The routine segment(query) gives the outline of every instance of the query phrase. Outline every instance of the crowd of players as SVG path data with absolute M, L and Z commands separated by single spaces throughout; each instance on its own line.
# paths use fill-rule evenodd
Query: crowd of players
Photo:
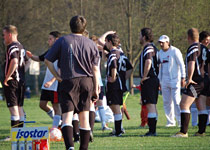
M 102 125 L 102 130 L 112 130 L 106 125 L 105 118 L 105 111 L 103 105 L 104 87 L 107 101 L 107 105 L 111 108 L 114 116 L 114 130 L 110 135 L 120 137 L 124 132 L 122 121 L 122 115 L 120 107 L 123 103 L 123 93 L 127 91 L 126 82 L 134 69 L 128 59 L 123 52 L 119 37 L 116 32 L 112 31 L 107 32 L 98 39 L 95 35 L 89 39 L 88 32 L 86 29 L 87 22 L 83 16 L 75 16 L 71 18 L 69 25 L 72 33 L 67 35 L 63 36 L 57 31 L 50 32 L 48 39 L 49 49 L 40 56 L 33 55 L 30 51 L 26 51 L 17 39 L 18 33 L 16 27 L 12 25 L 4 26 L 3 31 L 4 42 L 6 49 L 4 91 L 7 103 L 11 116 L 11 127 L 23 127 L 25 120 L 23 106 L 24 98 L 25 72 L 29 65 L 29 59 L 36 61 L 44 61 L 47 66 L 45 77 L 43 82 L 40 100 L 40 108 L 46 112 L 53 120 L 53 127 L 61 127 L 65 145 L 67 150 L 74 150 L 74 142 L 80 142 L 80 150 L 88 149 L 88 145 L 89 141 L 93 141 L 93 130 L 95 119 L 95 103 L 98 107 Z M 190 107 L 195 100 L 198 110 L 198 114 L 199 121 L 198 125 L 199 129 L 194 136 L 204 136 L 205 132 L 208 115 L 206 108 L 207 97 L 210 96 L 210 82 L 208 73 L 210 69 L 210 54 L 207 47 L 210 41 L 210 35 L 206 31 L 199 33 L 195 27 L 188 30 L 187 34 L 189 45 L 186 55 L 185 64 L 186 70 L 185 70 L 181 52 L 170 44 L 168 36 L 164 35 L 159 38 L 159 42 L 162 49 L 158 51 L 153 42 L 153 36 L 152 29 L 148 28 L 142 28 L 140 32 L 140 43 L 143 47 L 139 60 L 140 60 L 139 69 L 140 74 L 141 98 L 142 105 L 146 106 L 148 112 L 147 119 L 149 130 L 144 136 L 156 136 L 156 127 L 158 118 L 158 114 L 156 106 L 158 98 L 158 92 L 160 88 L 164 91 L 163 94 L 164 103 L 170 101 L 170 105 L 174 105 L 177 122 L 180 127 L 180 132 L 175 133 L 174 137 L 188 137 L 187 133 L 190 117 Z M 104 58 L 107 62 L 105 86 L 103 86 L 100 71 L 100 60 Z M 174 116 L 170 116 L 171 110 L 167 110 L 168 106 L 164 104 L 167 120 L 169 125 L 175 125 Z M 180 92 L 180 86 L 184 87 L 182 98 L 179 98 Z M 53 108 L 48 105 L 48 101 L 51 101 Z M 170 86 L 175 84 L 179 86 L 175 87 Z M 166 94 L 171 92 L 171 95 Z

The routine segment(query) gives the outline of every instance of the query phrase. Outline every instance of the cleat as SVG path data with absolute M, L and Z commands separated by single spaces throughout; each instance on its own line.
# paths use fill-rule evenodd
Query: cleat
M 143 136 L 147 136 L 145 137 L 150 136 L 157 136 L 157 134 L 156 133 L 148 132 Z
M 109 131 L 107 130 L 112 131 L 112 128 L 106 127 L 106 126 L 102 128 L 103 133 L 105 131 Z
M 166 124 L 165 127 L 175 127 L 177 125 L 173 124 Z
M 174 135 L 170 137 L 188 137 L 188 133 L 185 134 L 181 132 L 178 132 Z
M 205 133 L 201 133 L 203 134 L 197 132 L 193 135 L 196 136 L 204 137 L 205 135 Z
M 11 140 L 10 136 L 6 137 L 5 139 L 1 139 L 0 141 L 11 141 Z

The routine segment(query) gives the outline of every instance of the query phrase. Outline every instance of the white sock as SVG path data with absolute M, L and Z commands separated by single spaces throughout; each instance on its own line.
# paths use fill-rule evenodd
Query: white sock
M 99 106 L 98 108 L 99 114 L 101 120 L 102 126 L 102 128 L 105 127 L 106 124 L 105 119 L 106 121 L 105 111 L 103 106 Z
M 53 118 L 53 127 L 56 127 L 56 129 L 59 125 L 61 118 L 61 116 L 59 115 L 55 115 Z
M 191 118 L 192 126 L 197 126 L 197 121 L 198 123 L 197 119 L 198 121 L 198 112 L 197 108 L 191 108 Z
M 47 111 L 48 116 L 50 116 L 53 120 L 54 116 L 54 110 L 52 108 L 48 113 Z

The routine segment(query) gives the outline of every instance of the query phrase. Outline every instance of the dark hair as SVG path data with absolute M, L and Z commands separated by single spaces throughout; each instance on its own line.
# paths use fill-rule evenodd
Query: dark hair
M 202 31 L 199 35 L 199 42 L 201 42 L 209 36 L 210 36 L 209 32 L 205 31 Z
M 116 33 L 114 34 L 108 34 L 105 39 L 107 39 L 108 42 L 111 41 L 113 46 L 118 46 L 120 44 L 120 40 L 118 35 Z
M 71 18 L 69 25 L 70 25 L 70 30 L 71 28 L 72 33 L 80 33 L 81 34 L 85 31 L 87 23 L 86 19 L 82 16 L 78 16 L 80 15 L 76 16 L 75 16 Z
M 5 31 L 12 34 L 18 34 L 18 32 L 16 26 L 12 25 L 7 25 L 3 28 L 3 30 L 7 30 Z
M 188 37 L 192 38 L 191 39 L 195 41 L 199 40 L 199 33 L 198 29 L 194 28 L 192 28 L 187 31 Z
M 53 31 L 48 34 L 51 35 L 55 38 L 59 38 L 61 35 L 61 33 L 57 31 Z
M 153 36 L 152 29 L 150 28 L 142 28 L 141 30 L 141 34 L 143 38 L 145 35 L 145 40 L 148 42 L 153 42 Z

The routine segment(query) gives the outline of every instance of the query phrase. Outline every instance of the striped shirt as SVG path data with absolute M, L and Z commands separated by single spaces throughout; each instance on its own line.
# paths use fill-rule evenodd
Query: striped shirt
M 18 59 L 18 63 L 20 63 L 20 59 L 19 58 L 21 49 L 23 49 L 23 47 L 20 43 L 16 42 L 14 42 L 10 44 L 7 47 L 6 55 L 5 68 L 5 75 L 6 77 L 10 64 L 12 59 L 16 58 Z M 13 79 L 18 81 L 20 80 L 20 76 L 18 71 L 18 67 L 17 67 L 11 76 Z
M 188 65 L 190 61 L 195 61 L 195 67 L 194 71 L 193 76 L 192 78 L 201 77 L 201 69 L 200 71 L 203 62 L 202 55 L 203 52 L 200 49 L 200 44 L 198 43 L 192 43 L 194 44 L 190 45 L 187 51 L 186 58 L 185 57 L 186 69 L 186 75 L 188 75 Z
M 140 74 L 140 78 L 142 78 L 144 74 L 144 70 L 145 62 L 147 59 L 151 59 L 152 61 L 152 65 L 148 73 L 147 77 L 157 77 L 158 75 L 159 70 L 158 65 L 158 51 L 156 47 L 151 43 L 150 43 L 146 45 L 143 50 L 140 56 L 140 63 L 139 67 L 141 68 L 139 68 Z

